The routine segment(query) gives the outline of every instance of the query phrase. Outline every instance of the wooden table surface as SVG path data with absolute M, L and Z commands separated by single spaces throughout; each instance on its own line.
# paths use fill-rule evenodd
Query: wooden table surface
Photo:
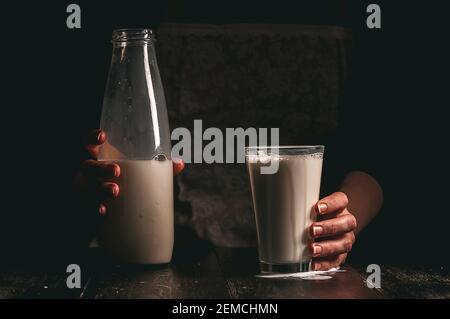
M 106 264 L 93 257 L 81 263 L 82 275 L 82 288 L 68 289 L 66 285 L 67 272 L 64 266 L 30 270 L 19 267 L 8 267 L 0 272 L 0 298 L 450 298 L 450 273 L 445 267 L 417 269 L 382 265 L 381 289 L 368 288 L 365 281 L 368 275 L 365 271 L 365 266 L 352 266 L 347 264 L 343 268 L 346 272 L 332 274 L 332 279 L 322 280 L 306 280 L 297 278 L 271 279 L 257 278 L 258 267 L 256 250 L 248 248 L 241 249 L 214 248 L 207 246 L 194 249 L 175 252 L 173 263 L 163 266 L 115 266 Z

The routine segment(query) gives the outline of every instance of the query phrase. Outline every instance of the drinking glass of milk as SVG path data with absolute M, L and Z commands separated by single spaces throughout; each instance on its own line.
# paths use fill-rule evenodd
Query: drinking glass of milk
M 311 255 L 309 250 L 312 240 L 309 230 L 311 225 L 316 218 L 315 205 L 319 200 L 324 146 L 260 146 L 246 148 L 246 161 L 250 180 L 257 231 L 260 268 L 263 273 L 288 273 L 309 271 L 311 267 Z M 270 171 L 262 169 L 271 166 L 277 167 L 277 170 Z M 273 165 L 275 160 L 277 165 Z
M 98 238 L 100 247 L 111 257 L 119 262 L 139 264 L 157 264 L 170 262 L 172 254 L 174 237 L 173 214 L 173 171 L 172 167 L 170 135 L 166 105 L 163 89 L 155 54 L 155 42 L 152 30 L 146 29 L 123 29 L 113 31 L 112 42 L 113 47 L 112 58 L 104 97 L 100 128 L 107 133 L 108 141 L 100 148 L 99 161 L 119 163 L 122 172 L 116 180 L 120 187 L 120 195 L 106 203 L 108 211 L 102 224 Z

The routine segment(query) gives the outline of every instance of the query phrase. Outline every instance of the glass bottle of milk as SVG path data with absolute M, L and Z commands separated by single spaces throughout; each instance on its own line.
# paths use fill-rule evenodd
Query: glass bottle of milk
M 112 59 L 104 97 L 100 128 L 107 133 L 107 141 L 100 149 L 99 160 L 117 163 L 121 169 L 121 174 L 116 180 L 120 188 L 119 196 L 106 202 L 107 212 L 98 237 L 100 247 L 112 258 L 122 263 L 145 264 L 156 264 L 170 262 L 173 248 L 173 171 L 172 167 L 170 135 L 165 97 L 156 59 L 153 32 L 148 29 L 122 29 L 113 31 L 112 42 L 113 46 Z

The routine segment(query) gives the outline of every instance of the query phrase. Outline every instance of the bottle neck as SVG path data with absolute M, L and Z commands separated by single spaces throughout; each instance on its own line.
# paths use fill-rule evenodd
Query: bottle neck
M 155 49 L 151 30 L 116 30 L 113 34 L 113 54 L 105 92 L 101 126 L 108 136 L 108 143 L 115 148 L 110 153 L 106 152 L 102 153 L 102 159 L 153 159 L 158 155 L 163 155 L 170 160 L 170 135 L 166 105 L 162 84 L 156 59 Z

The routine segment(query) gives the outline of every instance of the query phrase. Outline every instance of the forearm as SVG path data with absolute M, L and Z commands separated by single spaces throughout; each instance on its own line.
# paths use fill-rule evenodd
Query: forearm
M 381 208 L 383 201 L 383 192 L 377 181 L 371 176 L 366 173 L 358 171 L 348 173 L 344 179 L 339 190 L 347 195 L 349 201 L 348 210 L 356 217 L 357 225 L 356 234 L 360 231 L 374 218 Z

